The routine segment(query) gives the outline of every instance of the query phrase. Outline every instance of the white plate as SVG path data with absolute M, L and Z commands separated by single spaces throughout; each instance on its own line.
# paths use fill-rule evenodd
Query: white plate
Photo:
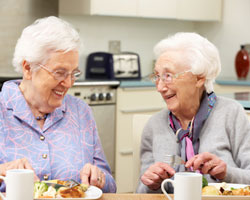
M 226 184 L 229 188 L 233 188 L 238 189 L 239 188 L 243 188 L 249 185 L 243 184 L 238 184 L 230 183 L 226 183 Z M 221 183 L 208 183 L 208 185 L 215 186 L 215 187 L 221 185 Z
M 86 192 L 85 194 L 87 195 L 83 198 L 80 199 L 99 199 L 102 195 L 102 190 L 97 187 L 93 186 L 90 186 Z
M 221 199 L 230 200 L 235 200 L 250 199 L 250 196 L 242 196 L 226 195 L 204 195 L 202 196 L 206 198 L 206 199 L 213 200 Z M 233 188 L 237 189 L 239 188 L 243 188 L 248 185 L 243 184 L 239 184 L 227 183 L 227 185 L 229 188 Z M 221 183 L 208 183 L 208 185 L 215 186 L 215 187 L 221 185 Z
M 102 190 L 94 186 L 90 186 L 86 192 L 85 191 L 86 196 L 83 198 L 49 198 L 52 200 L 61 200 L 65 199 L 70 200 L 84 200 L 88 199 L 90 200 L 99 199 L 102 195 Z M 38 199 L 33 199 L 36 200 L 48 200 L 48 198 L 44 199 L 46 198 L 42 199 L 44 198 L 40 198 Z

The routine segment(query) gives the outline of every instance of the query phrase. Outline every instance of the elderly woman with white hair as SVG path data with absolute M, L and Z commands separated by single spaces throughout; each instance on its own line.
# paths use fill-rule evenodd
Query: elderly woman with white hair
M 172 177 L 176 172 L 190 169 L 195 171 L 198 170 L 205 175 L 209 182 L 217 182 L 242 183 L 249 184 L 250 182 L 250 142 L 250 124 L 242 106 L 234 100 L 217 96 L 213 91 L 213 83 L 221 69 L 221 65 L 218 51 L 216 47 L 205 38 L 195 33 L 178 33 L 170 37 L 159 42 L 154 49 L 157 59 L 152 77 L 157 89 L 166 103 L 167 108 L 152 116 L 144 128 L 141 144 L 141 179 L 136 192 L 143 193 L 160 192 L 161 183 L 164 179 Z M 179 155 L 186 162 L 185 165 L 179 165 L 172 167 L 164 161 L 166 160 L 165 156 L 169 154 L 172 155 Z M 172 192 L 172 185 L 166 185 L 166 190 Z
M 79 182 L 96 186 L 100 188 L 105 192 L 116 192 L 116 186 L 102 148 L 98 134 L 96 125 L 90 108 L 86 103 L 79 99 L 66 94 L 68 90 L 74 83 L 81 73 L 78 67 L 81 42 L 79 34 L 70 24 L 63 20 L 52 16 L 36 20 L 32 25 L 25 28 L 16 45 L 13 62 L 16 71 L 21 72 L 23 77 L 22 80 L 9 81 L 4 84 L 0 96 L 0 175 L 5 176 L 8 169 L 32 169 L 35 173 L 35 180 L 49 180 L 53 179 L 66 180 L 72 179 Z M 5 191 L 5 186 L 2 182 L 1 187 L 1 191 Z

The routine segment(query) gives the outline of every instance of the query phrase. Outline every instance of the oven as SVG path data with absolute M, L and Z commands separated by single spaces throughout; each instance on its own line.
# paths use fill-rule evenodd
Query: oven
M 19 76 L 15 77 L 14 76 L 12 77 L 4 76 L 0 76 L 0 92 L 4 83 L 5 82 L 11 80 L 21 79 L 23 78 Z
M 115 177 L 115 135 L 116 115 L 115 117 L 116 109 L 116 90 L 119 84 L 119 81 L 85 81 L 81 82 L 75 82 L 72 88 L 69 89 L 68 93 L 83 100 L 88 103 L 92 110 L 96 122 L 99 135 L 104 151 L 106 157 L 111 169 L 113 177 Z

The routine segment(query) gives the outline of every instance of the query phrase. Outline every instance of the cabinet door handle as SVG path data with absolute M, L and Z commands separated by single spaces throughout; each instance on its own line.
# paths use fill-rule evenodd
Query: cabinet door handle
M 125 150 L 121 150 L 120 153 L 122 155 L 132 155 L 133 154 L 133 150 L 132 149 L 129 149 Z
M 133 113 L 148 112 L 153 112 L 158 111 L 163 109 L 163 107 L 147 107 L 143 108 L 138 108 L 124 109 L 119 110 L 124 113 Z

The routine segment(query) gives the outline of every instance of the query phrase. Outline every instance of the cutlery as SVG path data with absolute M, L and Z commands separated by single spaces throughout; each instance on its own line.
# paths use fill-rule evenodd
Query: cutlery
M 177 165 L 185 164 L 185 162 L 180 156 L 176 155 L 165 155 L 164 160 L 164 162 L 168 164 L 172 167 L 175 167 Z
M 80 183 L 72 179 L 68 180 L 70 181 L 66 181 L 65 186 L 70 187 L 68 188 L 72 188 L 76 186 L 80 185 Z
M 59 184 L 54 182 L 46 181 L 42 181 L 42 182 L 47 184 L 49 188 L 49 186 L 51 186 L 57 190 L 58 189 L 61 187 L 65 187 L 65 185 Z
M 56 182 L 50 181 L 41 181 L 47 184 L 49 186 L 51 186 L 55 188 L 55 189 L 59 189 L 61 187 L 65 187 L 72 188 L 78 185 L 80 185 L 80 183 L 72 179 L 71 179 L 67 181 L 66 180 L 64 184 L 60 184 Z

